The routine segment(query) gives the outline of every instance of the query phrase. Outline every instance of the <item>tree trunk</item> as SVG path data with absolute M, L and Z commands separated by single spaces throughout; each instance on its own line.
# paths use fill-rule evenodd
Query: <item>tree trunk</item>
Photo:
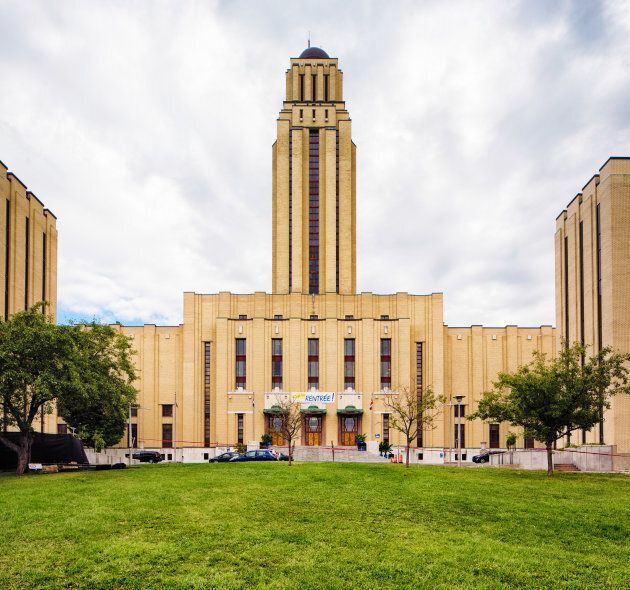
M 288 450 L 289 456 L 288 464 L 289 468 L 292 464 L 293 458 L 293 450 L 292 439 L 289 439 L 289 446 Z
M 410 444 L 408 440 L 406 448 L 406 466 L 408 469 L 410 462 L 409 464 L 410 458 Z
M 33 439 L 33 433 L 30 431 L 25 433 L 21 433 L 19 444 L 14 443 L 5 438 L 0 435 L 0 442 L 1 442 L 16 453 L 18 458 L 16 472 L 17 475 L 21 475 L 25 473 L 31 458 L 31 451 Z
M 553 455 L 552 444 L 551 440 L 546 442 L 547 462 L 547 475 L 552 477 L 553 473 Z

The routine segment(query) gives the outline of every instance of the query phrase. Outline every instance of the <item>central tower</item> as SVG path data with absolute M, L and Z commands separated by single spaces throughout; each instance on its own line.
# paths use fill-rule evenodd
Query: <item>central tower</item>
M 291 58 L 291 66 L 286 72 L 286 97 L 277 121 L 277 139 L 273 146 L 272 198 L 273 202 L 272 231 L 273 280 L 271 289 L 274 294 L 300 293 L 307 294 L 354 294 L 356 290 L 356 149 L 351 136 L 351 121 L 343 99 L 343 73 L 338 67 L 338 61 L 319 48 L 309 47 L 297 58 Z

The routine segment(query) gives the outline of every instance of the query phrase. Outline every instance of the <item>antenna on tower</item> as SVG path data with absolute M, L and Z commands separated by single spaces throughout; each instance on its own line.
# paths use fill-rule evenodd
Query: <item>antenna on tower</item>
M 310 48 L 310 29 L 308 32 L 308 48 Z

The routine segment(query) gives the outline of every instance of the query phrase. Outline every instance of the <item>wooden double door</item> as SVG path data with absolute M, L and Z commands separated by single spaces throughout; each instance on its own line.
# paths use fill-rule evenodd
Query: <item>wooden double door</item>
M 360 423 L 360 415 L 339 415 L 340 444 L 343 446 L 356 446 L 356 437 L 359 431 Z
M 323 443 L 323 415 L 306 415 L 304 418 L 304 444 L 307 446 L 321 446 Z
M 282 432 L 282 419 L 278 414 L 273 414 L 268 416 L 267 431 L 271 436 L 273 446 L 283 446 L 285 442 Z

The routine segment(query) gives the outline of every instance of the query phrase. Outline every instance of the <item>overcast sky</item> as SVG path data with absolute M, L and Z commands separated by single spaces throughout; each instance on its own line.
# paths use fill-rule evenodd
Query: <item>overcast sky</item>
M 109 2 L 0 0 L 0 159 L 59 217 L 59 319 L 94 317 L 126 323 L 181 323 L 183 291 L 245 293 L 271 289 L 271 152 L 289 59 L 304 50 L 309 29 L 313 43 L 339 58 L 357 154 L 357 289 L 362 292 L 445 293 L 445 321 L 451 325 L 554 324 L 553 238 L 555 218 L 610 155 L 630 155 L 630 6 L 629 2 L 559 1 L 291 2 L 231 1 Z

